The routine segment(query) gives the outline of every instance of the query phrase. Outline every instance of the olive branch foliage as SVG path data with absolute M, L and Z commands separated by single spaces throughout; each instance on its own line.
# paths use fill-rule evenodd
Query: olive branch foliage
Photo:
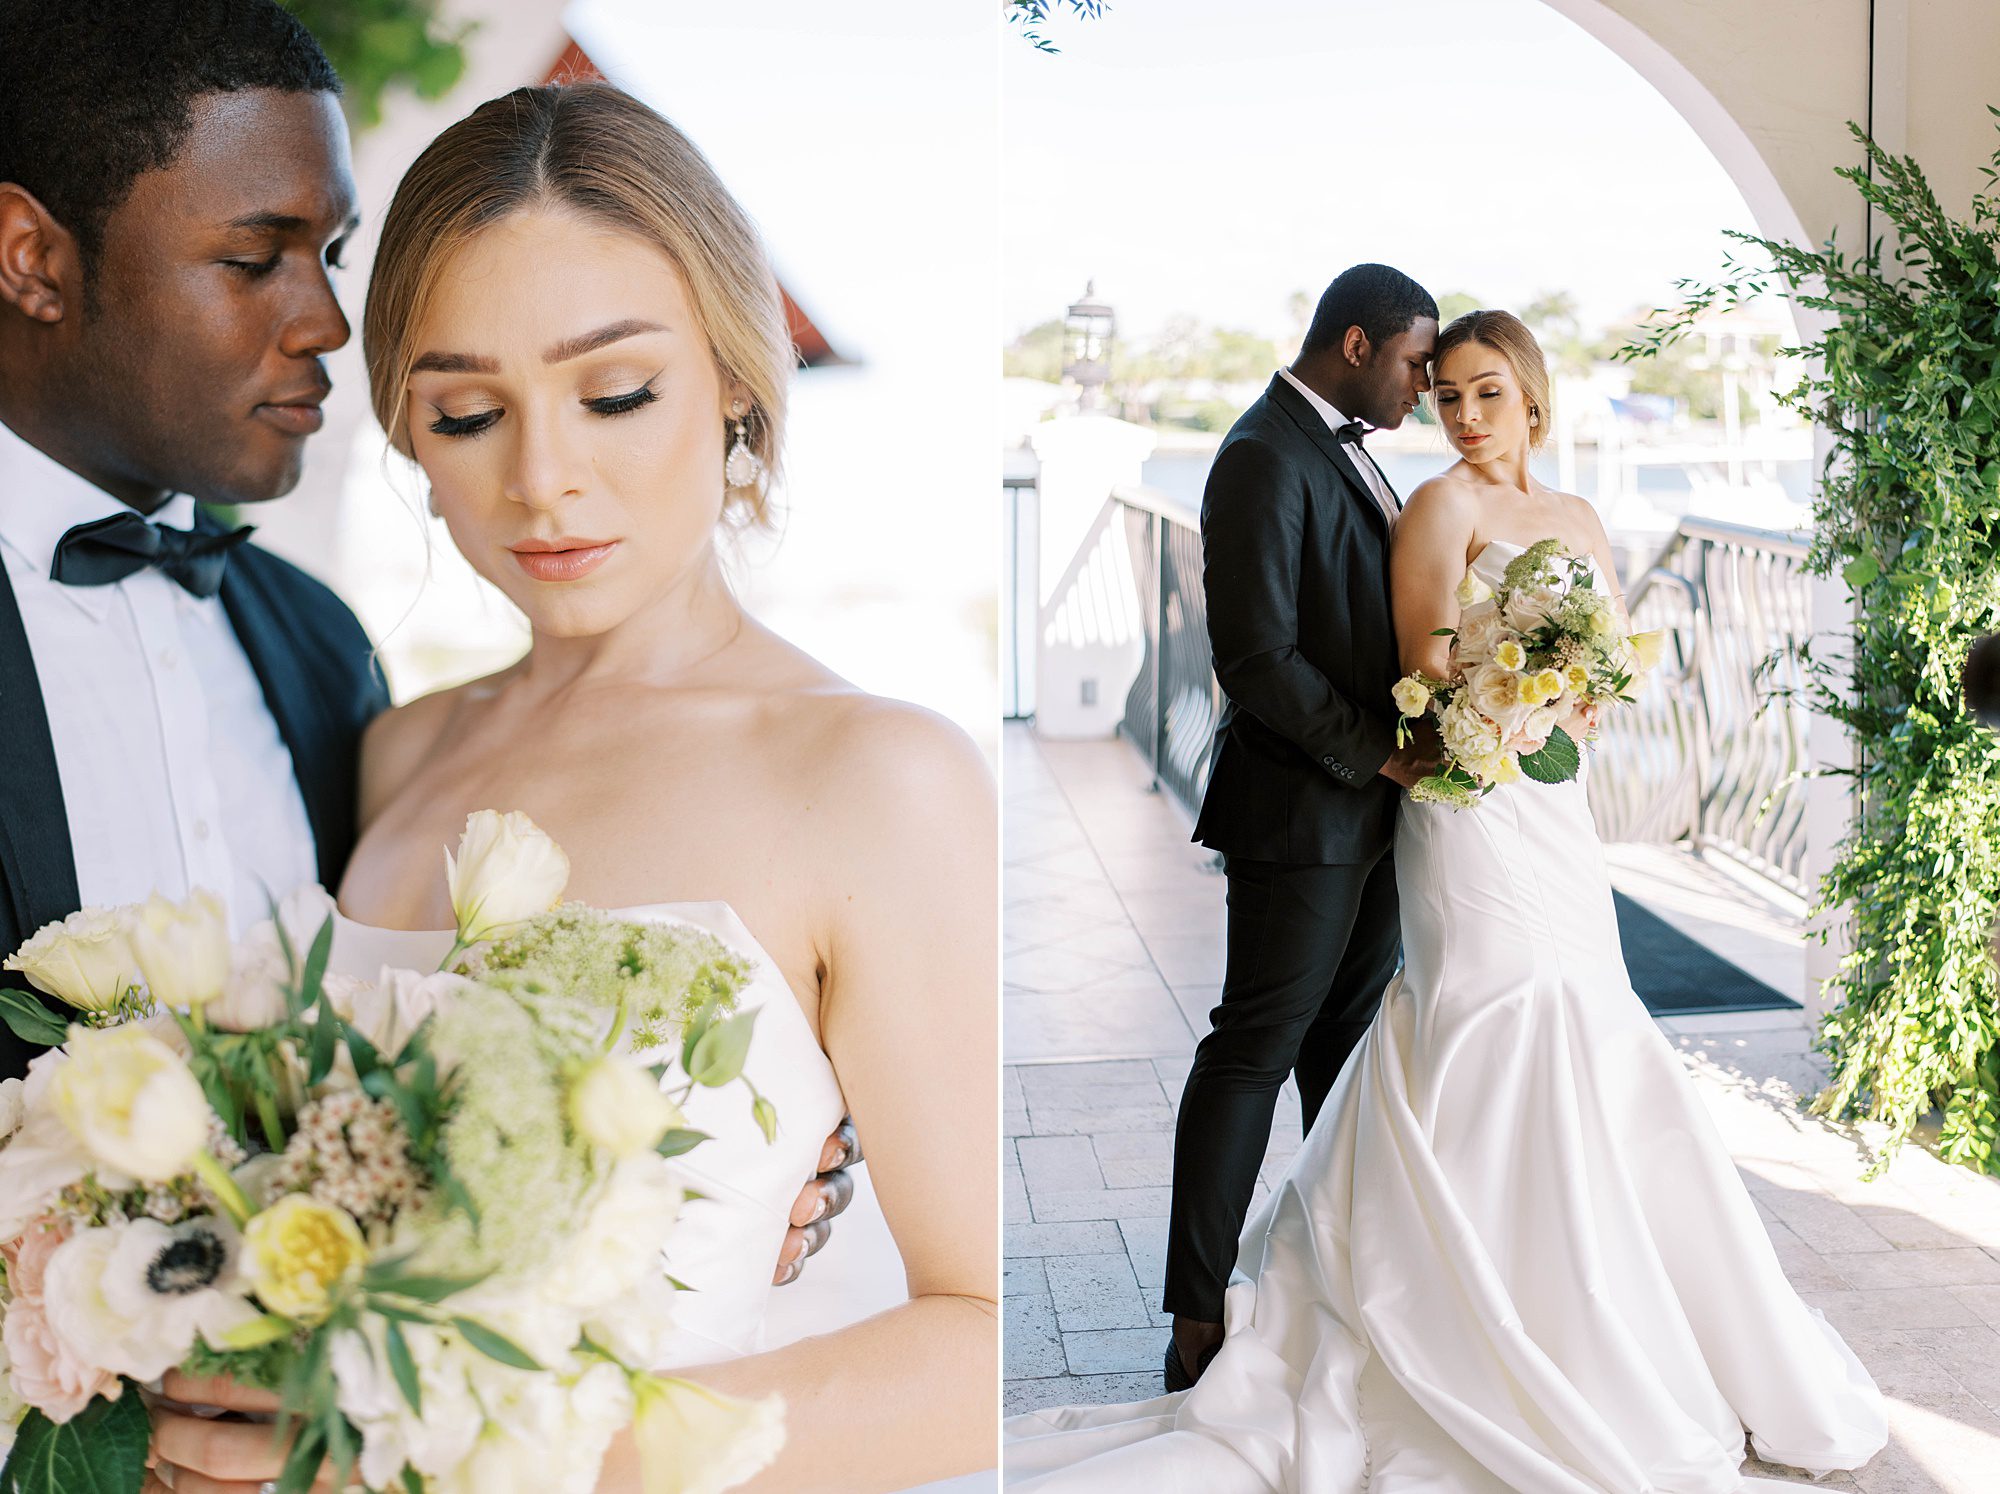
M 1022 31 L 1024 39 L 1038 50 L 1052 55 L 1060 50 L 1044 33 L 1051 10 L 1067 9 L 1082 19 L 1099 19 L 1108 7 L 1107 0 L 1011 0 L 1007 14 L 1009 23 Z
M 1844 581 L 1852 604 L 1853 636 L 1845 648 L 1799 644 L 1800 696 L 1847 731 L 1854 753 L 1852 777 L 1851 824 L 1819 886 L 1815 912 L 1843 921 L 1849 946 L 1827 988 L 1838 1000 L 1817 1034 L 1832 1077 L 1813 1105 L 1822 1115 L 1883 1121 L 1887 1140 L 1872 1170 L 1879 1173 L 1923 1118 L 1940 1109 L 1939 1150 L 1948 1161 L 2000 1173 L 2000 1022 L 1989 942 L 2000 881 L 2000 743 L 1965 710 L 1959 682 L 1972 642 L 2000 621 L 2000 151 L 1964 219 L 1947 214 L 1914 158 L 1891 155 L 1851 123 L 1866 163 L 1839 170 L 1889 230 L 1857 255 L 1732 232 L 1739 244 L 1714 282 L 1679 281 L 1684 298 L 1620 352 L 1628 361 L 1660 351 L 1704 316 L 1774 291 L 1826 320 L 1824 333 L 1800 349 L 1811 371 L 1781 400 L 1825 429 L 1833 441 L 1814 503 L 1808 573 Z

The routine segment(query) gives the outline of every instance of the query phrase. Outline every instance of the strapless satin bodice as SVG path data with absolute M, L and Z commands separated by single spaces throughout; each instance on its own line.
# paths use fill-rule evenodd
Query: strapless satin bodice
M 740 1009 L 762 1009 L 744 1071 L 778 1110 L 776 1141 L 768 1144 L 752 1118 L 750 1093 L 741 1085 L 696 1089 L 683 1108 L 691 1126 L 713 1137 L 676 1162 L 688 1187 L 706 1196 L 689 1202 L 666 1247 L 666 1270 L 690 1288 L 675 1299 L 675 1334 L 658 1368 L 694 1364 L 747 1354 L 766 1347 L 765 1323 L 776 1265 L 793 1200 L 816 1170 L 822 1143 L 846 1111 L 833 1068 L 776 965 L 727 903 L 659 904 L 611 911 L 618 918 L 685 925 L 709 932 L 752 962 L 753 973 L 739 996 Z M 436 968 L 452 945 L 452 933 L 379 929 L 342 917 L 337 922 L 330 968 L 343 975 L 372 981 L 384 965 L 427 972 Z

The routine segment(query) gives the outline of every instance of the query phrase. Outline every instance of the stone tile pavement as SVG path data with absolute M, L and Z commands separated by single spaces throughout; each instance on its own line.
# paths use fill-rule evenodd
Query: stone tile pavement
M 1223 886 L 1168 796 L 1148 793 L 1146 767 L 1124 742 L 1050 743 L 1011 723 L 1004 734 L 1006 1022 L 1006 1409 L 1157 1395 L 1168 1320 L 1157 1308 L 1163 1277 L 1173 1117 L 1195 1040 L 1220 989 Z M 1780 1012 L 1663 1020 L 1724 1134 L 1796 1287 L 1842 1331 L 1891 1399 L 1892 1444 L 1866 1468 L 1819 1485 L 1871 1494 L 2000 1494 L 2000 1180 L 1968 1175 L 1912 1145 L 1880 1181 L 1862 1182 L 1867 1137 L 1811 1118 L 1798 1105 L 1821 1079 L 1802 1013 Z M 1615 847 L 1612 858 L 1619 888 L 1788 995 L 1803 988 L 1798 909 L 1765 904 L 1711 866 L 1656 847 Z M 1282 1094 L 1259 1194 L 1300 1144 L 1295 1091 Z

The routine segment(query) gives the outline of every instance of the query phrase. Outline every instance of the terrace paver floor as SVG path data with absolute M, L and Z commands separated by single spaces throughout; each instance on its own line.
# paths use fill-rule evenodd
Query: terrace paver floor
M 1221 983 L 1222 883 L 1170 797 L 1147 792 L 1148 770 L 1125 742 L 1048 743 L 1017 722 L 1005 729 L 1006 1410 L 1155 1396 L 1169 1320 L 1160 1312 L 1174 1112 L 1197 1035 Z M 1822 1079 L 1802 1012 L 1663 1019 L 1731 1150 L 1795 1286 L 1842 1331 L 1890 1399 L 1892 1444 L 1865 1468 L 1816 1486 L 1881 1494 L 1996 1494 L 2000 1489 L 2000 1181 L 1953 1168 L 1913 1144 L 1878 1181 L 1864 1181 L 1868 1136 L 1809 1117 L 1799 1106 Z M 1715 867 L 1669 849 L 1611 847 L 1618 888 L 1787 995 L 1803 989 L 1804 957 L 1796 910 L 1763 903 Z M 1300 1144 L 1298 1096 L 1288 1084 L 1264 1164 L 1259 1196 Z

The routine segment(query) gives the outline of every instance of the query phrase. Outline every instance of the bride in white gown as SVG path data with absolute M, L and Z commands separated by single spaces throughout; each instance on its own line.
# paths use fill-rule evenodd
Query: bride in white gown
M 746 1490 L 877 1493 L 991 1468 L 997 1382 L 996 810 L 983 758 L 961 732 L 926 712 L 864 694 L 748 617 L 727 583 L 719 546 L 730 525 L 765 520 L 796 358 L 778 288 L 750 222 L 690 143 L 653 111 L 607 84 L 516 90 L 446 129 L 409 170 L 386 217 L 369 291 L 364 336 L 376 413 L 398 451 L 418 462 L 455 545 L 528 619 L 531 647 L 518 664 L 387 713 L 364 740 L 358 843 L 341 890 L 341 965 L 436 964 L 453 922 L 438 861 L 475 809 L 523 810 L 569 853 L 571 899 L 710 929 L 755 965 L 743 1003 L 762 1010 L 745 1072 L 777 1106 L 779 1137 L 767 1146 L 740 1091 L 696 1095 L 688 1121 L 716 1138 L 686 1158 L 700 1192 L 670 1244 L 669 1271 L 696 1289 L 678 1300 L 668 1358 L 683 1374 L 732 1394 L 785 1397 L 787 1445 Z M 771 1290 L 788 1209 L 843 1111 L 855 1117 L 880 1213 L 854 1209 L 828 1255 L 873 1254 L 867 1270 L 831 1274 L 858 1298 L 838 1303 L 806 1284 Z M 637 1458 L 622 1436 L 606 1461 L 600 1494 L 638 1489 Z
M 1825 1320 L 1798 1299 L 1691 1081 L 1628 983 L 1601 849 L 1581 782 L 1501 787 L 1470 811 L 1404 802 L 1394 841 L 1405 964 L 1287 1173 L 1247 1224 L 1225 1306 L 1226 1340 L 1194 1389 L 1136 1405 L 1051 1410 L 1011 1420 L 1003 1460 L 1009 1489 L 1107 1494 L 1418 1494 L 1723 1494 L 1768 1483 L 1742 1476 L 1746 1428 L 1757 1457 L 1817 1473 L 1861 1466 L 1886 1443 L 1883 1402 L 1870 1377 Z M 1539 352 L 1523 326 L 1503 313 L 1471 313 L 1440 334 L 1435 381 L 1439 418 L 1464 461 L 1414 492 L 1392 539 L 1392 591 L 1404 667 L 1440 674 L 1467 564 L 1491 586 L 1526 545 L 1551 535 L 1614 575 L 1604 533 L 1589 505 L 1534 482 L 1527 460 L 1549 401 Z

